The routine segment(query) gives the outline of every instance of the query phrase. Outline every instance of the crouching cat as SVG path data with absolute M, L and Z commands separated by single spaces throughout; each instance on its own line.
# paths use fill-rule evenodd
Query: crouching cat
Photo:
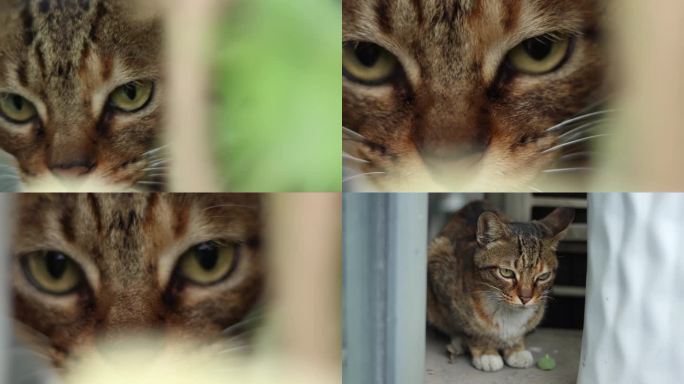
M 560 207 L 541 220 L 524 223 L 509 222 L 502 214 L 483 202 L 479 201 L 468 204 L 455 215 L 429 247 L 428 270 L 427 318 L 430 325 L 452 338 L 447 348 L 451 359 L 467 350 L 471 355 L 473 367 L 485 371 L 495 371 L 503 368 L 504 362 L 511 367 L 524 368 L 531 366 L 534 362 L 532 354 L 525 349 L 524 336 L 535 328 L 543 317 L 546 301 L 552 287 L 558 263 L 555 253 L 558 243 L 565 235 L 567 229 L 574 218 L 574 210 Z

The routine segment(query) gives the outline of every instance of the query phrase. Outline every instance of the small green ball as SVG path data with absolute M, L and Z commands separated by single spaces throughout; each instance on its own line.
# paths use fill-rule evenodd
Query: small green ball
M 537 364 L 538 368 L 544 370 L 551 370 L 555 368 L 556 364 L 555 360 L 547 354 L 545 356 L 539 359 L 538 358 Z

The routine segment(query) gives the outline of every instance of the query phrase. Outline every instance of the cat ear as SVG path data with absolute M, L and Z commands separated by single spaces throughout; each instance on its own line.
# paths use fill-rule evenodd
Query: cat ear
M 571 223 L 574 219 L 575 211 L 569 208 L 557 208 L 543 219 L 539 221 L 550 233 L 549 234 L 551 239 L 550 241 L 551 247 L 555 249 L 558 242 L 564 238 Z
M 507 225 L 496 213 L 487 211 L 481 214 L 478 219 L 476 236 L 478 244 L 483 247 L 486 247 L 494 242 L 508 238 L 510 235 Z

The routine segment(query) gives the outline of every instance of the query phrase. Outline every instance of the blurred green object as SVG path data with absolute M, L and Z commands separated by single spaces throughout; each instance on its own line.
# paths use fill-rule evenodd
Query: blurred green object
M 229 191 L 341 191 L 341 151 L 341 2 L 334 0 L 234 0 L 218 25 L 214 75 L 217 104 L 215 115 L 217 156 L 221 163 L 222 188 Z
M 538 358 L 537 364 L 538 368 L 542 370 L 551 370 L 555 368 L 556 367 L 556 363 L 554 359 L 547 354 L 545 356 L 539 359 Z

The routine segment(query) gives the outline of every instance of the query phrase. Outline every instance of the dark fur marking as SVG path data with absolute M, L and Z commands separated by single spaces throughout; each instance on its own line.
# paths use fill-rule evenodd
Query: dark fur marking
M 68 210 L 67 212 L 62 213 L 60 218 L 60 222 L 62 233 L 66 240 L 73 243 L 75 240 L 75 234 L 73 224 L 73 218 Z
M 41 73 L 42 77 L 45 77 L 46 67 L 42 43 L 40 40 L 37 40 L 35 46 L 34 45 L 34 50 Z
M 98 233 L 102 234 L 102 222 L 101 211 L 99 203 L 95 195 L 93 194 L 87 194 L 87 198 L 91 211 L 95 220 Z
M 375 7 L 376 21 L 380 27 L 383 32 L 387 34 L 391 34 L 393 29 L 392 26 L 392 18 L 390 10 L 391 5 L 389 0 L 378 0 Z
M 517 25 L 519 19 L 521 6 L 521 1 L 509 1 L 507 2 L 503 2 L 508 8 L 502 21 L 503 29 L 506 33 L 510 33 Z
M 41 0 L 39 4 L 39 12 L 43 14 L 45 14 L 49 12 L 50 10 L 50 4 L 49 0 Z
M 189 219 L 189 213 L 187 207 L 182 205 L 176 208 L 176 212 L 175 219 L 176 219 L 173 226 L 173 231 L 176 238 L 179 238 L 186 232 Z
M 422 0 L 412 0 L 411 2 L 414 8 L 414 9 L 419 28 L 420 27 L 424 24 L 424 16 L 423 9 Z
M 27 87 L 28 85 L 27 62 L 23 60 L 19 63 L 19 67 L 17 71 L 17 77 L 19 81 L 19 82 L 22 86 Z
M 33 24 L 34 20 L 33 16 L 30 9 L 30 3 L 27 3 L 21 13 L 22 22 L 24 30 L 23 32 L 24 44 L 29 47 L 32 44 L 35 37 L 35 33 Z
M 106 15 L 107 11 L 106 7 L 102 0 L 97 3 L 96 8 L 96 12 L 89 34 L 91 41 L 97 41 L 98 26 L 102 18 Z

